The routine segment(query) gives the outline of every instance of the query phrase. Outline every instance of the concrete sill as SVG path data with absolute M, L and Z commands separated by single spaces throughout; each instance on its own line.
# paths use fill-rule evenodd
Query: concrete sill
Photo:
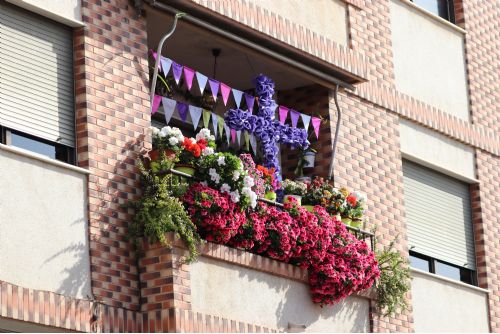
M 468 288 L 468 289 L 488 294 L 491 292 L 489 290 L 468 284 L 442 276 L 432 273 L 427 272 L 419 269 L 414 268 L 410 268 L 413 274 L 414 273 L 431 278 L 443 281 L 444 282 L 449 283 L 463 287 Z
M 69 164 L 53 159 L 47 157 L 33 152 L 12 146 L 5 145 L 0 143 L 0 150 L 4 150 L 15 154 L 29 158 L 38 160 L 42 162 L 57 166 L 63 168 L 71 170 L 83 174 L 87 175 L 92 173 L 89 170 Z
M 465 30 L 458 26 L 434 14 L 419 6 L 408 0 L 399 0 L 403 3 L 410 7 L 415 9 L 430 18 L 442 24 L 459 32 L 463 34 L 467 34 L 466 30 Z

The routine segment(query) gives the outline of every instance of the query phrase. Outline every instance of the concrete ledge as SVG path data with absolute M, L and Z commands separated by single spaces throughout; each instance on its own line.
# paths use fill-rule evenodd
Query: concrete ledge
M 489 290 L 472 285 L 455 280 L 439 275 L 432 273 L 427 272 L 419 269 L 414 268 L 410 268 L 411 272 L 414 273 L 431 278 L 456 285 L 462 287 L 468 288 L 468 289 L 480 292 L 487 294 L 491 293 L 490 292 Z

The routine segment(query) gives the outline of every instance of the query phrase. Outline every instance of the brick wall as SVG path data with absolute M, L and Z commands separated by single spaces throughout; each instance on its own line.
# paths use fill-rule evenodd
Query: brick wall
M 75 32 L 74 46 L 75 50 L 75 74 L 78 165 L 90 169 L 89 184 L 89 218 L 92 289 L 95 298 L 109 305 L 135 310 L 139 308 L 138 273 L 135 254 L 126 238 L 129 216 L 119 205 L 137 197 L 139 186 L 135 161 L 143 146 L 150 145 L 145 137 L 146 129 L 150 126 L 148 85 L 146 27 L 144 18 L 136 19 L 134 10 L 127 0 L 111 1 L 90 0 L 82 2 L 82 19 L 86 25 Z

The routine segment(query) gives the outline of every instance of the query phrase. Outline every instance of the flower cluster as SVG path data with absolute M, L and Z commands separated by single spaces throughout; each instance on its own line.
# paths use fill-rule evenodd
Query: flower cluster
M 153 148 L 159 151 L 166 151 L 170 153 L 178 153 L 183 149 L 182 144 L 184 141 L 184 137 L 180 129 L 174 127 L 166 126 L 161 129 L 161 130 L 155 127 L 150 127 L 153 141 Z
M 285 195 L 292 195 L 303 196 L 306 194 L 307 190 L 307 186 L 306 184 L 302 182 L 289 180 L 290 179 L 285 179 L 282 183 L 282 187 L 284 191 Z
M 253 159 L 251 155 L 246 153 L 240 155 L 240 159 L 243 164 L 243 168 L 248 174 L 250 176 L 254 179 L 254 185 L 252 189 L 258 197 L 263 197 L 266 191 L 264 178 L 262 172 L 258 170 Z
M 202 156 L 206 156 L 214 154 L 216 145 L 215 144 L 215 137 L 211 135 L 209 129 L 203 128 L 196 136 L 196 138 L 189 138 L 185 137 L 182 143 L 183 151 L 182 150 L 179 157 L 180 163 L 192 165 L 197 165 L 199 161 L 197 160 Z
M 265 190 L 266 192 L 273 191 L 274 191 L 280 188 L 280 183 L 275 176 L 275 169 L 273 168 L 267 168 L 263 166 L 259 165 L 257 165 L 257 170 L 260 171 L 263 177 Z

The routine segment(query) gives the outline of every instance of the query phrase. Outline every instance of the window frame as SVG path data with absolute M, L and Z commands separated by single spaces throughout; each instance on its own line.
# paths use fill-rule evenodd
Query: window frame
M 437 2 L 441 1 L 445 1 L 446 11 L 447 16 L 445 17 L 444 17 L 440 15 L 429 11 L 425 8 L 421 6 L 413 0 L 410 0 L 413 4 L 424 10 L 428 11 L 428 12 L 449 22 L 455 24 L 455 7 L 453 1 L 454 0 L 436 0 Z

